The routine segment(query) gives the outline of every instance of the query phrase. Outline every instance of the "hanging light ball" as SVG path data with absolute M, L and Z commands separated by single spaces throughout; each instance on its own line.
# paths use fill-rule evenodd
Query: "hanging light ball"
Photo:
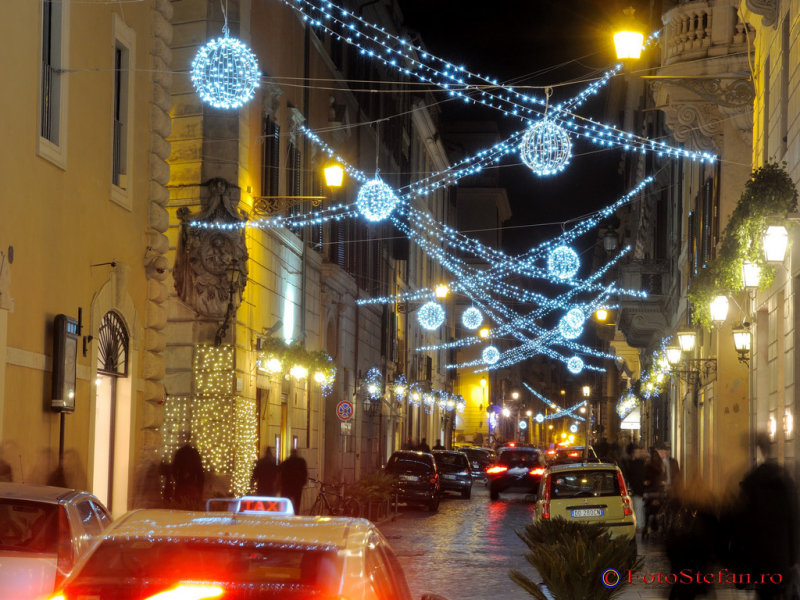
M 253 98 L 256 89 L 259 85 L 261 75 L 256 57 L 246 44 L 235 38 L 229 37 L 226 30 L 224 37 L 214 39 L 199 48 L 192 62 L 191 69 L 191 79 L 196 92 L 203 102 L 220 109 L 234 109 L 240 107 Z
M 541 176 L 554 174 L 563 170 L 569 162 L 571 157 L 571 144 L 569 136 L 563 128 L 549 119 L 541 119 L 530 127 L 524 135 L 520 144 L 520 154 L 523 161 L 534 173 Z
M 583 370 L 584 366 L 584 362 L 581 358 L 577 356 L 572 356 L 567 362 L 567 368 L 571 373 L 575 374 L 579 374 Z
M 580 266 L 580 261 L 578 255 L 575 250 L 567 246 L 559 246 L 549 253 L 547 264 L 549 274 L 558 279 L 571 279 L 577 272 Z
M 426 303 L 418 310 L 417 319 L 420 325 L 424 329 L 431 331 L 438 329 L 445 322 L 445 312 L 441 305 L 432 301 Z
M 574 339 L 578 337 L 582 334 L 585 320 L 585 316 L 582 310 L 577 308 L 573 308 L 564 315 L 560 321 L 558 326 L 560 334 L 566 339 Z
M 493 346 L 487 346 L 482 352 L 482 358 L 485 363 L 490 365 L 494 364 L 498 362 L 500 358 L 500 353 L 498 349 Z
M 467 329 L 476 330 L 483 323 L 483 317 L 481 311 L 474 307 L 467 307 L 462 314 L 462 323 Z
M 362 185 L 357 194 L 356 204 L 359 211 L 367 220 L 374 222 L 378 222 L 387 218 L 392 212 L 399 202 L 399 199 L 392 188 L 384 183 L 378 176 Z
M 541 413 L 537 413 L 537 414 L 535 417 L 535 421 L 538 423 L 542 423 L 545 419 L 544 415 Z

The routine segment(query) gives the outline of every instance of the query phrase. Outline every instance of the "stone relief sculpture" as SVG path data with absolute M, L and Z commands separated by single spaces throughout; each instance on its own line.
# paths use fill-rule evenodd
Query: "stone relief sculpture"
M 181 300 L 201 315 L 213 318 L 224 318 L 231 300 L 234 309 L 239 306 L 247 278 L 247 252 L 243 229 L 237 228 L 226 230 L 215 228 L 206 229 L 188 226 L 189 221 L 205 221 L 211 223 L 237 223 L 245 220 L 245 216 L 238 211 L 239 188 L 222 179 L 218 178 L 207 182 L 208 197 L 203 199 L 203 211 L 193 215 L 185 208 L 178 211 L 182 224 L 174 272 L 175 288 Z M 233 276 L 237 270 L 238 278 Z

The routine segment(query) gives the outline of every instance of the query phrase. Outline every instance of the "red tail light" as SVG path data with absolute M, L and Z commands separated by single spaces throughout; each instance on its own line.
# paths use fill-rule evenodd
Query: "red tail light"
M 548 474 L 545 478 L 543 493 L 542 504 L 541 503 L 542 511 L 541 519 L 550 519 L 550 509 L 551 487 L 551 478 Z
M 630 497 L 628 495 L 625 482 L 622 474 L 619 470 L 617 473 L 619 487 L 623 505 L 623 516 L 629 516 L 633 514 Z
M 579 452 L 569 452 L 569 457 L 576 458 L 574 457 L 579 457 Z
M 535 476 L 537 475 L 541 476 L 544 472 L 546 470 L 542 467 L 538 467 L 531 469 L 528 474 Z
M 438 474 L 435 473 L 430 476 L 429 483 L 434 484 L 437 482 L 438 478 Z
M 508 467 L 501 465 L 494 465 L 486 468 L 486 473 L 489 474 L 497 474 L 505 472 L 508 470 Z

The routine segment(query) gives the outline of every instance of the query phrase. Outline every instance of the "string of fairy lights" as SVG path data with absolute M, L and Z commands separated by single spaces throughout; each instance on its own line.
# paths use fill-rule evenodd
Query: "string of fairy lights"
M 418 352 L 482 345 L 479 359 L 446 365 L 448 369 L 474 367 L 480 371 L 507 367 L 540 353 L 562 362 L 571 373 L 605 370 L 589 361 L 618 359 L 578 342 L 589 316 L 599 308 L 613 307 L 614 297 L 645 297 L 644 292 L 597 283 L 602 275 L 630 249 L 625 248 L 589 277 L 579 278 L 580 258 L 570 244 L 642 192 L 653 179 L 647 177 L 616 202 L 581 221 L 567 231 L 514 257 L 457 231 L 412 205 L 412 201 L 497 165 L 508 156 L 517 156 L 536 176 L 549 176 L 564 171 L 571 162 L 573 141 L 581 139 L 598 146 L 704 162 L 714 162 L 717 156 L 670 146 L 572 113 L 622 71 L 619 63 L 569 99 L 550 104 L 551 89 L 542 97 L 522 92 L 491 77 L 448 62 L 328 0 L 280 0 L 310 25 L 403 76 L 437 87 L 453 99 L 502 111 L 503 116 L 520 118 L 526 126 L 506 139 L 396 190 L 376 172 L 371 177 L 352 166 L 313 131 L 302 125 L 298 131 L 343 166 L 348 176 L 361 184 L 354 204 L 336 204 L 307 215 L 277 216 L 226 224 L 195 220 L 189 226 L 220 229 L 253 228 L 299 228 L 360 217 L 371 223 L 390 222 L 453 277 L 447 287 L 470 300 L 460 317 L 463 326 L 472 332 L 488 322 L 488 335 L 470 335 L 458 340 L 420 346 Z M 233 381 L 233 348 L 201 346 L 195 347 L 194 388 L 202 402 L 192 403 L 185 397 L 171 397 L 166 410 L 165 449 L 177 444 L 182 428 L 190 427 L 207 469 L 232 475 L 232 492 L 246 492 L 256 441 L 254 400 L 235 395 Z M 191 65 L 190 78 L 200 99 L 218 109 L 238 109 L 253 98 L 261 78 L 256 56 L 243 42 L 230 36 L 225 9 L 222 36 L 201 46 Z M 421 289 L 390 296 L 357 300 L 359 304 L 420 303 L 416 316 L 422 330 L 437 331 L 448 317 L 435 289 Z M 429 410 L 463 410 L 464 399 L 439 390 L 429 392 L 399 379 L 392 388 L 397 399 Z M 362 386 L 370 398 L 383 397 L 382 373 L 370 368 Z M 657 394 L 664 379 L 664 371 L 652 371 L 640 380 L 646 393 Z M 566 289 L 552 297 L 536 289 L 541 281 Z M 622 398 L 617 408 L 621 416 L 638 397 L 634 394 Z M 318 382 L 329 389 L 336 372 L 328 369 Z M 510 338 L 517 344 L 501 350 L 490 340 Z M 547 417 L 568 416 L 584 420 L 572 413 L 580 404 Z M 553 312 L 561 315 L 553 328 L 542 324 Z M 526 385 L 530 392 L 553 408 L 554 404 Z M 653 364 L 660 370 L 667 361 L 655 356 Z M 655 32 L 644 44 L 649 45 L 659 36 Z M 270 357 L 264 357 L 262 368 L 268 369 Z M 234 446 L 233 454 L 222 450 Z

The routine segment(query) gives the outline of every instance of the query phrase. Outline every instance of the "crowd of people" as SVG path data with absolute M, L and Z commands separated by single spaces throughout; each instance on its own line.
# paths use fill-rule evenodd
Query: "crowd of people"
M 685 482 L 676 459 L 671 456 L 669 444 L 659 443 L 648 452 L 631 443 L 619 463 L 632 497 L 638 532 L 645 539 L 657 539 L 662 542 L 673 573 L 689 572 L 706 573 L 723 568 L 729 575 L 726 580 L 741 588 L 755 589 L 758 600 L 800 600 L 800 583 L 797 564 L 799 543 L 798 498 L 796 485 L 784 467 L 769 458 L 770 438 L 762 432 L 756 436 L 757 463 L 739 483 L 738 494 L 730 498 L 718 498 L 712 494 L 705 482 L 698 478 Z M 700 579 L 691 583 L 679 582 L 672 586 L 669 599 L 692 599 L 711 592 L 712 585 Z

